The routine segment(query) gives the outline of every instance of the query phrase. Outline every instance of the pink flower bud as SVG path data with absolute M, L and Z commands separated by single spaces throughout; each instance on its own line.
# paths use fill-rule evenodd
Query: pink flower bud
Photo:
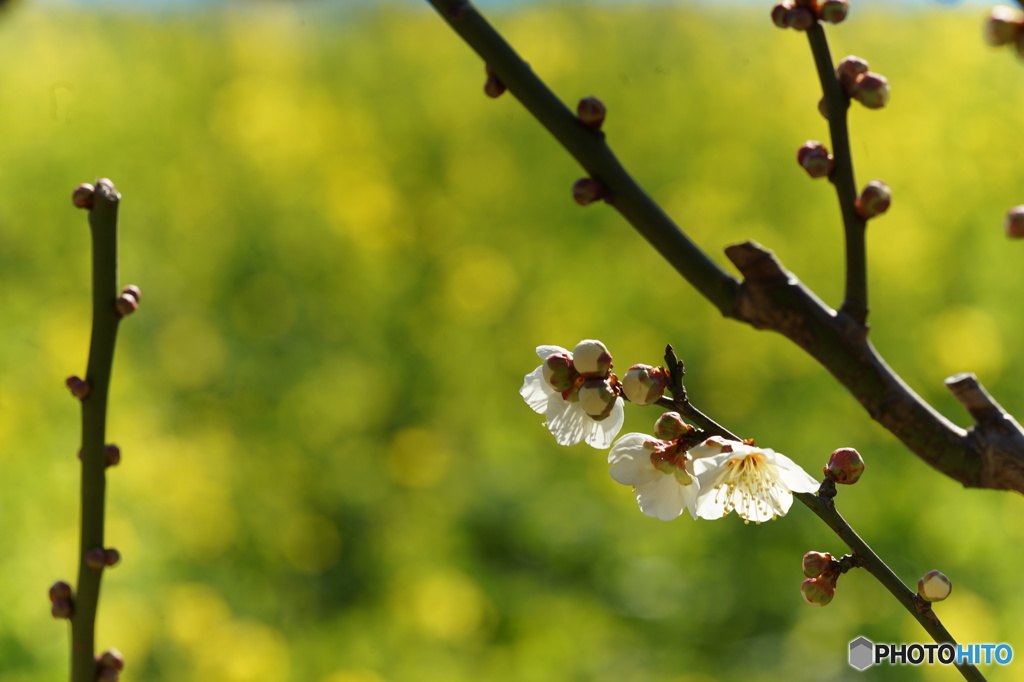
M 137 303 L 141 303 L 141 292 L 138 286 L 134 285 L 126 285 L 122 290 L 122 294 L 128 294 L 134 297 Z
M 931 570 L 918 580 L 918 594 L 925 600 L 929 602 L 941 601 L 945 599 L 950 595 L 952 587 L 949 578 L 937 570 Z
M 615 404 L 617 396 L 607 379 L 601 378 L 591 378 L 584 381 L 578 392 L 580 406 L 587 415 L 597 421 L 601 421 L 609 416 Z
M 66 385 L 74 396 L 81 400 L 86 399 L 90 393 L 90 386 L 86 381 L 77 376 L 71 376 L 66 379 Z
M 808 578 L 815 578 L 820 576 L 833 567 L 834 560 L 831 554 L 811 551 L 804 554 L 802 561 L 802 567 L 804 575 Z
M 104 562 L 105 566 L 112 567 L 120 563 L 122 557 L 119 551 L 114 548 L 108 548 L 104 550 Z
M 1001 46 L 1016 43 L 1024 31 L 1024 13 L 1017 9 L 1005 6 L 996 6 L 991 9 L 984 26 L 984 34 L 986 42 L 993 46 Z
M 668 372 L 663 368 L 640 364 L 632 366 L 622 379 L 622 386 L 625 397 L 635 404 L 642 406 L 653 404 L 663 397 L 670 380 Z
M 73 601 L 70 599 L 57 599 L 52 601 L 51 610 L 52 617 L 60 619 L 67 619 L 72 617 L 74 609 Z
M 668 412 L 662 414 L 656 422 L 654 429 L 654 436 L 660 440 L 669 441 L 674 441 L 694 431 L 694 427 L 684 422 L 681 416 L 678 412 Z
M 123 671 L 125 662 L 123 654 L 117 649 L 112 648 L 105 651 L 100 655 L 96 659 L 98 667 L 111 669 L 117 671 Z
M 606 377 L 612 366 L 612 357 L 603 343 L 598 340 L 583 340 L 577 344 L 573 351 L 573 364 L 577 372 L 585 378 Z
M 855 209 L 862 218 L 868 219 L 879 216 L 887 211 L 891 204 L 891 191 L 887 184 L 878 180 L 873 180 L 867 184 L 862 192 L 855 201 Z
M 601 128 L 606 116 L 606 108 L 601 100 L 593 96 L 589 96 L 580 100 L 577 107 L 577 114 L 580 121 L 592 129 L 597 130 Z
M 831 602 L 834 596 L 836 583 L 834 577 L 821 577 L 805 579 L 801 585 L 801 592 L 804 599 L 810 604 L 820 606 L 824 606 Z
M 1013 239 L 1017 239 L 1024 238 L 1024 205 L 1020 205 L 1010 209 L 1007 213 L 1004 223 L 1004 228 L 1007 236 Z
M 784 0 L 774 6 L 771 11 L 771 17 L 773 22 L 777 27 L 785 29 L 789 27 L 788 17 L 788 13 L 794 6 L 791 0 Z
M 844 58 L 839 64 L 836 71 L 838 80 L 848 95 L 851 95 L 853 86 L 859 76 L 869 72 L 869 65 L 867 61 L 859 57 L 850 55 Z
M 808 141 L 798 150 L 797 157 L 798 162 L 812 178 L 817 178 L 826 177 L 831 173 L 834 166 L 834 161 L 832 156 L 821 142 L 817 141 Z
M 841 448 L 834 451 L 831 455 L 827 465 L 823 469 L 824 476 L 835 483 L 851 485 L 859 480 L 865 469 L 865 463 L 858 451 L 852 448 Z
M 787 11 L 785 20 L 789 27 L 799 31 L 806 31 L 816 23 L 816 18 L 813 12 L 810 8 L 801 6 L 795 6 Z
M 102 571 L 106 564 L 106 554 L 104 548 L 94 548 L 87 551 L 85 555 L 85 564 L 91 569 L 95 571 Z
M 890 98 L 890 85 L 885 77 L 877 73 L 869 72 L 859 76 L 855 82 L 850 93 L 851 97 L 870 109 L 877 109 L 885 107 Z
M 847 17 L 849 9 L 849 4 L 847 0 L 825 0 L 820 6 L 818 10 L 818 15 L 821 20 L 828 23 L 835 24 L 841 23 Z
M 137 310 L 139 305 L 137 300 L 131 293 L 124 292 L 116 299 L 115 306 L 118 313 L 121 317 L 124 317 L 131 314 Z
M 484 90 L 485 94 L 491 98 L 497 98 L 506 91 L 506 87 L 502 80 L 498 77 L 488 65 L 484 65 L 487 76 L 485 83 Z
M 51 602 L 63 599 L 66 600 L 70 600 L 73 596 L 73 592 L 71 587 L 66 581 L 57 581 L 49 588 L 49 598 Z
M 94 203 L 94 195 L 95 189 L 93 185 L 88 183 L 82 183 L 73 190 L 72 199 L 73 205 L 78 208 L 88 210 L 92 208 Z
M 585 206 L 602 199 L 606 199 L 608 195 L 608 191 L 606 187 L 598 181 L 591 178 L 581 178 L 574 183 L 572 190 L 574 199 L 580 206 Z
M 542 367 L 542 375 L 545 380 L 555 391 L 562 392 L 568 391 L 575 384 L 578 374 L 573 365 L 573 360 L 571 355 L 567 353 L 558 353 L 550 356 L 544 360 Z
M 119 447 L 114 444 L 107 444 L 104 449 L 107 467 L 114 466 L 120 463 L 121 459 L 121 452 Z

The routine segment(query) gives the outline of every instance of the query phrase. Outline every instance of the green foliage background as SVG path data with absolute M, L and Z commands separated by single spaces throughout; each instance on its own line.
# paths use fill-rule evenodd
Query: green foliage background
M 84 369 L 89 327 L 87 225 L 68 199 L 75 184 L 108 175 L 122 192 L 122 281 L 142 286 L 143 309 L 121 327 L 109 432 L 125 456 L 109 477 L 109 540 L 126 558 L 104 581 L 99 642 L 126 653 L 126 680 L 370 682 L 952 680 L 956 672 L 945 668 L 851 670 L 846 664 L 846 644 L 860 634 L 881 642 L 921 642 L 925 633 L 867 575 L 847 575 L 827 608 L 808 607 L 799 596 L 801 554 L 810 549 L 843 553 L 840 542 L 802 506 L 773 523 L 657 521 L 638 513 L 631 492 L 608 478 L 605 452 L 556 446 L 516 391 L 537 362 L 534 345 L 601 338 L 620 367 L 658 360 L 667 341 L 686 359 L 694 402 L 734 430 L 788 454 L 813 473 L 836 446 L 857 446 L 869 462 L 864 480 L 838 498 L 846 517 L 908 583 L 935 567 L 952 577 L 955 592 L 937 611 L 960 641 L 1022 643 L 1020 498 L 1015 495 L 964 490 L 911 457 L 789 341 L 719 318 L 611 209 L 575 206 L 568 189 L 581 172 L 512 98 L 485 99 L 482 64 L 423 3 L 411 2 L 343 10 L 289 3 L 158 14 L 17 5 L 0 17 L 0 178 L 0 532 L 0 680 L 23 682 L 66 678 L 66 625 L 49 617 L 45 589 L 76 567 L 78 409 L 61 382 Z M 873 339 L 907 381 L 957 422 L 968 423 L 940 382 L 954 371 L 973 370 L 1011 411 L 1024 407 L 1019 246 L 1001 232 L 1002 212 L 1023 200 L 1021 66 L 1008 53 L 985 47 L 974 12 L 857 12 L 830 32 L 834 57 L 858 53 L 893 82 L 893 102 L 885 111 L 850 110 L 859 180 L 884 178 L 896 193 L 891 213 L 870 226 Z M 792 158 L 803 140 L 826 137 L 807 41 L 769 25 L 767 11 L 598 4 L 495 11 L 497 27 L 568 103 L 592 93 L 607 102 L 609 141 L 643 184 L 709 253 L 748 237 L 769 246 L 826 301 L 837 304 L 842 280 L 840 227 L 829 185 L 807 180 Z M 649 430 L 658 413 L 636 407 L 627 413 L 626 431 Z

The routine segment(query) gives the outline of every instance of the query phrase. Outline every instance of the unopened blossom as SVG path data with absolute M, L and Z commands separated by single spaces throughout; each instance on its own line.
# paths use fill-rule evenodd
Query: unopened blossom
M 640 433 L 628 433 L 617 440 L 609 454 L 610 474 L 616 482 L 633 486 L 639 507 L 645 515 L 668 521 L 677 518 L 686 510 L 695 518 L 697 497 L 700 487 L 694 473 L 692 459 L 687 455 L 683 441 L 665 441 Z
M 717 519 L 734 511 L 747 521 L 761 522 L 772 520 L 787 513 L 792 504 L 794 492 L 816 492 L 820 484 L 791 459 L 770 449 L 758 448 L 741 442 L 712 438 L 691 449 L 690 454 L 694 459 L 694 469 L 701 489 L 696 509 L 698 517 L 706 519 Z
M 579 398 L 579 390 L 583 383 L 581 375 L 567 390 L 558 391 L 545 379 L 543 363 L 532 372 L 526 375 L 520 393 L 531 408 L 546 417 L 545 425 L 561 445 L 573 445 L 582 441 L 596 448 L 603 449 L 609 447 L 620 430 L 624 420 L 623 398 L 616 396 L 606 416 L 593 417 L 587 414 Z M 572 352 L 557 346 L 538 346 L 537 353 L 544 362 L 553 355 L 563 355 L 572 358 Z

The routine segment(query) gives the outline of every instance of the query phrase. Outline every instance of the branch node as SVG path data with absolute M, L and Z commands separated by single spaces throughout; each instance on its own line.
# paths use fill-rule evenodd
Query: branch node
M 953 395 L 980 426 L 992 426 L 1002 422 L 1006 415 L 1005 411 L 979 382 L 975 374 L 970 372 L 956 374 L 947 378 L 944 383 Z

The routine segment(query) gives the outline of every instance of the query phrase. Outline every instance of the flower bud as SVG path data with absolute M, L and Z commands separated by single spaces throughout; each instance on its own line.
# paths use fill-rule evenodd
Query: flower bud
M 118 649 L 111 648 L 99 655 L 96 660 L 98 667 L 112 669 L 116 671 L 120 671 L 124 669 L 124 656 Z
M 787 11 L 785 20 L 789 27 L 799 31 L 805 31 L 812 27 L 816 22 L 816 18 L 813 12 L 810 8 L 801 6 L 796 6 L 791 8 Z
M 627 399 L 636 404 L 642 406 L 653 404 L 663 397 L 670 380 L 668 372 L 663 368 L 640 364 L 632 365 L 623 378 L 622 383 L 623 391 Z
M 931 570 L 919 579 L 918 584 L 918 594 L 925 600 L 931 602 L 941 601 L 945 599 L 950 595 L 952 587 L 949 579 L 944 574 L 937 570 Z
M 865 463 L 858 451 L 852 448 L 841 448 L 834 451 L 831 455 L 827 465 L 823 469 L 824 476 L 835 483 L 852 485 L 859 480 L 865 468 Z
M 869 66 L 867 61 L 859 57 L 850 55 L 844 58 L 839 64 L 836 72 L 838 80 L 849 96 L 851 94 L 853 86 L 859 76 L 869 72 Z
M 71 587 L 66 581 L 57 581 L 49 588 L 49 598 L 51 602 L 63 599 L 66 600 L 70 600 L 73 596 L 73 592 Z
M 90 393 L 90 386 L 86 381 L 77 376 L 71 376 L 66 379 L 66 385 L 74 396 L 81 400 L 86 399 Z
M 112 567 L 120 563 L 122 557 L 119 551 L 114 548 L 108 548 L 104 550 L 104 562 L 105 566 Z
M 855 201 L 855 210 L 863 219 L 869 219 L 881 215 L 889 209 L 891 202 L 891 191 L 887 184 L 878 180 L 873 180 L 867 184 Z
M 72 617 L 74 609 L 73 600 L 69 599 L 57 599 L 52 601 L 51 610 L 52 617 L 62 619 L 67 619 Z
M 1007 213 L 1004 223 L 1004 228 L 1007 236 L 1014 239 L 1019 239 L 1024 237 L 1024 205 L 1020 205 L 1010 209 Z
M 810 578 L 804 581 L 801 585 L 801 592 L 804 599 L 810 604 L 820 606 L 827 605 L 833 599 L 835 592 L 835 578 L 821 576 L 814 578 Z
M 834 165 L 834 161 L 832 156 L 820 141 L 807 141 L 798 151 L 797 158 L 798 162 L 812 178 L 816 178 L 827 177 L 832 171 Z
M 97 668 L 96 682 L 119 682 L 120 678 L 119 671 L 112 668 L 102 667 Z
M 601 128 L 606 116 L 606 108 L 601 100 L 593 96 L 589 96 L 580 100 L 577 107 L 577 115 L 581 122 L 592 129 L 597 130 Z
M 556 391 L 561 392 L 569 390 L 575 382 L 578 374 L 573 365 L 572 355 L 567 353 L 557 353 L 547 357 L 542 363 L 542 375 L 547 384 Z
M 484 65 L 487 76 L 484 87 L 484 91 L 487 96 L 491 98 L 496 98 L 505 92 L 507 88 L 503 82 L 493 71 L 488 65 Z
M 822 575 L 832 567 L 834 560 L 831 554 L 811 551 L 804 554 L 802 561 L 802 568 L 804 575 L 808 578 L 815 578 Z
M 612 357 L 603 343 L 598 340 L 583 340 L 577 344 L 573 351 L 573 363 L 576 370 L 585 378 L 606 377 L 612 366 Z
M 828 23 L 835 24 L 841 23 L 847 16 L 849 9 L 849 2 L 846 0 L 826 0 L 819 6 L 818 15 L 821 20 Z
M 1017 9 L 1005 6 L 996 6 L 991 9 L 984 26 L 984 34 L 986 42 L 993 46 L 998 46 L 1016 43 L 1021 35 L 1024 24 L 1024 13 Z
M 124 291 L 117 299 L 115 303 L 116 310 L 121 317 L 129 315 L 136 311 L 138 308 L 138 300 L 130 293 Z
M 888 102 L 890 98 L 890 85 L 885 77 L 877 73 L 869 72 L 859 76 L 852 87 L 850 95 L 866 107 L 872 109 L 883 108 Z
M 784 0 L 774 6 L 771 11 L 771 17 L 774 24 L 778 27 L 783 29 L 789 27 L 788 16 L 788 11 L 794 7 L 793 3 L 789 0 Z
M 691 432 L 694 431 L 694 427 L 686 423 L 678 412 L 668 412 L 662 414 L 656 422 L 654 429 L 654 436 L 660 440 L 669 441 L 674 441 Z
M 121 294 L 128 294 L 134 297 L 137 303 L 141 303 L 141 291 L 139 287 L 135 285 L 126 285 L 122 290 Z
M 590 378 L 583 382 L 578 392 L 580 406 L 586 414 L 597 421 L 603 420 L 609 416 L 615 404 L 617 396 L 607 379 L 601 378 Z
M 106 464 L 107 467 L 114 466 L 120 463 L 121 457 L 121 452 L 119 447 L 114 444 L 107 444 L 104 449 Z
M 104 548 L 94 548 L 87 551 L 85 555 L 85 564 L 91 569 L 95 571 L 102 571 L 106 564 L 106 554 Z
M 607 188 L 598 181 L 591 178 L 581 178 L 574 183 L 572 190 L 574 199 L 579 205 L 584 206 L 588 205 L 596 201 L 607 198 L 608 194 Z
M 73 205 L 78 208 L 88 210 L 92 208 L 94 203 L 94 195 L 95 189 L 93 185 L 88 183 L 82 183 L 73 190 L 72 199 Z

